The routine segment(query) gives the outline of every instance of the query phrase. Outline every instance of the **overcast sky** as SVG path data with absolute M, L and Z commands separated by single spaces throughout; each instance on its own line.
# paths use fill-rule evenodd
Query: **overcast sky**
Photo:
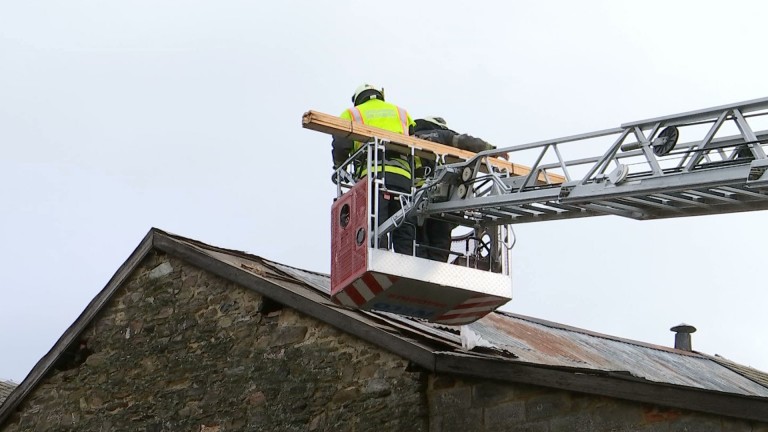
M 614 127 L 627 122 L 768 96 L 765 26 L 768 3 L 753 1 L 589 1 L 483 2 L 451 1 L 325 2 L 190 1 L 18 0 L 0 2 L 0 341 L 0 377 L 20 382 L 83 310 L 153 226 L 221 247 L 243 250 L 277 262 L 320 272 L 330 272 L 329 213 L 333 195 L 329 136 L 301 128 L 301 114 L 311 108 L 336 115 L 348 106 L 352 91 L 363 81 L 385 87 L 388 100 L 407 108 L 414 117 L 442 114 L 453 128 L 507 146 Z M 630 339 L 671 346 L 675 338 L 668 328 L 683 322 L 697 326 L 692 348 L 768 371 L 765 266 L 768 256 L 765 212 L 641 222 L 612 216 L 518 225 L 513 267 L 514 299 L 503 309 Z

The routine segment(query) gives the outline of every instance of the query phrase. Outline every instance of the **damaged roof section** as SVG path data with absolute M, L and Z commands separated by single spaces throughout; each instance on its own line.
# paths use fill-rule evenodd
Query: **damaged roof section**
M 493 357 L 502 357 L 512 361 L 557 368 L 591 369 L 596 371 L 623 374 L 642 380 L 742 395 L 768 397 L 768 374 L 713 356 L 614 337 L 543 320 L 506 312 L 495 312 L 469 325 L 471 332 L 480 338 L 480 349 L 474 351 Z M 432 339 L 436 343 L 452 345 L 452 349 L 458 352 L 463 351 L 459 329 L 426 322 L 422 320 L 385 313 L 369 312 L 357 312 L 362 314 L 375 315 L 401 329 Z M 275 271 L 294 278 L 306 286 L 326 295 L 330 293 L 329 276 L 261 259 L 264 266 L 270 267 Z

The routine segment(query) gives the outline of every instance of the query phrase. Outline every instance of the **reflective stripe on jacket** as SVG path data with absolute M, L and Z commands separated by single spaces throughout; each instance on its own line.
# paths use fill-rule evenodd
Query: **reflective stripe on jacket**
M 378 99 L 371 99 L 362 104 L 346 110 L 339 116 L 344 119 L 362 123 L 366 125 L 376 127 L 409 136 L 409 128 L 415 123 L 405 109 Z M 400 175 L 411 180 L 411 171 L 407 156 L 399 154 L 393 158 L 391 152 L 387 152 L 384 162 L 384 166 L 379 166 L 376 171 L 380 172 L 383 168 L 384 172 Z M 364 144 L 355 140 L 351 154 L 357 151 Z M 357 173 L 358 177 L 364 177 L 367 173 L 367 169 L 363 166 Z M 417 157 L 415 162 L 417 166 L 421 166 L 421 161 Z

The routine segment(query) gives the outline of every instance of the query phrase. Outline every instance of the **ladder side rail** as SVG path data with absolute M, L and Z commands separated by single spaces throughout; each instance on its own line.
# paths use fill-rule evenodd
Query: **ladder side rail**
M 719 130 L 726 120 L 729 110 L 725 110 L 720 114 L 701 141 L 691 145 L 691 150 L 695 151 L 683 157 L 678 165 L 678 168 L 682 167 L 688 157 L 691 157 L 687 165 L 685 165 L 684 171 L 690 171 L 700 162 L 705 150 L 709 148 L 713 143 L 713 137 Z
M 564 161 L 556 143 L 538 142 L 511 147 L 511 152 L 532 149 L 543 146 L 543 151 L 539 153 L 531 171 L 519 187 L 511 188 L 506 188 L 507 193 L 513 193 L 522 194 L 527 188 L 532 186 L 530 181 L 536 173 L 536 170 L 541 171 L 556 168 L 563 169 L 567 179 L 571 178 L 568 168 L 579 165 L 592 164 L 599 166 L 598 161 L 610 162 L 612 157 L 593 157 Z M 621 132 L 622 134 L 614 143 L 613 149 L 620 146 L 628 134 L 629 130 L 614 129 L 603 131 L 598 134 L 585 134 L 574 136 L 577 140 L 581 140 Z M 455 208 L 449 204 L 439 203 L 430 203 L 426 214 L 432 214 L 448 210 L 457 210 L 482 209 L 482 206 L 475 205 L 470 207 L 459 205 Z M 551 146 L 556 149 L 558 162 L 549 164 L 539 165 L 545 151 Z M 518 204 L 530 204 L 538 202 L 538 198 L 529 198 L 530 193 L 516 199 L 512 197 L 511 203 Z M 625 152 L 615 155 L 615 159 L 632 157 L 645 154 L 640 150 Z M 544 193 L 545 200 L 555 199 L 559 194 L 559 189 L 553 189 Z M 502 204 L 508 202 L 504 200 L 491 200 L 489 204 Z M 463 164 L 454 164 L 458 167 Z M 593 172 L 598 170 L 594 167 Z M 561 144 L 566 142 L 561 140 Z M 480 197 L 474 197 L 475 200 Z
M 481 210 L 487 208 L 527 204 L 549 201 L 555 201 L 558 199 L 560 188 L 549 188 L 545 189 L 537 189 L 525 191 L 520 191 L 514 194 L 492 195 L 470 198 L 452 200 L 427 204 L 424 209 L 424 214 L 445 213 L 463 211 Z
M 560 151 L 558 143 L 551 144 L 557 159 L 556 163 L 543 164 L 539 165 L 541 157 L 538 159 L 537 168 L 542 175 L 544 179 L 545 184 L 552 185 L 571 182 L 572 178 L 568 169 L 569 166 L 578 165 L 588 159 L 569 161 L 565 161 Z M 553 182 L 549 171 L 556 168 L 561 169 L 565 177 L 563 182 Z M 529 182 L 530 175 L 529 174 L 521 184 L 524 188 Z M 597 161 L 597 158 L 589 158 L 587 163 L 591 163 Z M 575 162 L 577 161 L 583 161 L 581 162 Z
M 595 174 L 609 164 L 621 147 L 622 143 L 626 139 L 630 132 L 630 129 L 626 128 L 624 129 L 620 129 L 620 135 L 609 148 L 592 167 L 582 179 L 578 183 L 578 185 L 583 185 L 588 183 L 592 179 Z
M 604 182 L 587 184 L 573 189 L 568 196 L 559 196 L 560 188 L 537 189 L 519 192 L 515 194 L 493 195 L 434 203 L 429 203 L 424 210 L 425 214 L 480 210 L 490 208 L 538 203 L 545 203 L 549 201 L 565 204 L 577 204 L 622 197 L 643 196 L 655 194 L 665 194 L 692 189 L 710 187 L 740 185 L 744 184 L 750 171 L 750 164 L 742 164 L 718 169 L 702 170 L 650 178 L 639 181 L 630 181 L 616 185 L 608 185 Z
M 630 181 L 608 187 L 603 183 L 593 183 L 574 191 L 569 195 L 561 199 L 562 203 L 570 204 L 593 201 L 599 199 L 621 198 L 627 196 L 640 196 L 652 194 L 666 194 L 693 189 L 744 184 L 750 171 L 750 164 L 742 164 L 716 169 L 700 170 L 644 179 L 640 181 Z
M 608 136 L 624 132 L 624 128 L 611 128 L 588 133 L 572 135 L 559 138 L 528 143 L 478 152 L 472 157 L 464 161 L 455 162 L 451 165 L 458 167 L 467 167 L 472 166 L 475 175 L 480 171 L 480 167 L 484 158 L 491 157 L 498 154 L 507 153 L 510 159 L 514 159 L 512 153 L 541 148 L 545 151 L 550 146 Z M 552 174 L 546 173 L 542 176 L 543 169 L 562 168 L 567 179 L 571 175 L 568 173 L 569 161 L 563 161 L 559 148 L 554 147 L 561 163 L 544 165 L 538 169 L 539 176 L 536 178 L 543 177 L 548 184 L 553 184 L 548 179 Z M 570 178 L 568 182 L 573 181 Z M 538 171 L 534 169 L 530 171 Z
M 487 153 L 491 155 L 496 154 L 505 153 L 509 154 L 509 159 L 514 159 L 512 153 L 539 148 L 545 148 L 550 145 L 555 146 L 562 144 L 614 135 L 622 132 L 623 128 L 612 128 L 591 132 L 566 136 L 558 138 L 499 148 L 495 150 L 491 150 L 478 153 L 478 155 Z M 546 184 L 554 184 L 548 180 L 551 174 L 544 171 L 550 169 L 558 168 L 562 169 L 565 176 L 563 183 L 573 181 L 568 170 L 568 163 L 563 161 L 562 155 L 557 147 L 555 147 L 557 156 L 561 163 L 555 164 L 548 164 L 540 168 L 539 171 L 544 173 L 544 179 Z
M 693 141 L 676 145 L 674 153 L 681 152 L 694 153 L 702 151 L 706 151 L 702 157 L 706 156 L 706 152 L 713 151 L 717 151 L 722 153 L 722 160 L 727 160 L 728 158 L 723 151 L 725 149 L 731 148 L 748 143 L 743 136 L 737 135 L 732 135 L 730 136 L 711 139 L 706 148 L 694 149 L 702 141 Z M 756 143 L 761 145 L 768 141 L 768 130 L 763 130 L 755 133 L 756 139 Z M 699 166 L 700 161 L 689 169 L 684 171 L 690 171 Z
M 431 214 L 443 212 L 481 210 L 488 208 L 550 202 L 573 203 L 584 202 L 590 199 L 603 199 L 678 191 L 695 188 L 735 185 L 743 184 L 749 171 L 747 163 L 740 168 L 730 169 L 724 173 L 717 170 L 707 170 L 674 174 L 675 179 L 663 180 L 660 175 L 643 178 L 644 187 L 621 185 L 612 185 L 608 190 L 602 182 L 592 182 L 585 186 L 582 191 L 573 190 L 567 198 L 559 196 L 558 192 L 561 188 L 534 190 L 517 189 L 516 194 L 507 194 L 494 196 L 469 198 L 438 203 L 428 203 L 424 213 Z M 711 140 L 711 143 L 733 145 L 744 141 L 739 136 Z M 617 154 L 615 159 L 641 155 L 641 149 Z M 595 157 L 565 162 L 571 167 L 576 163 L 587 163 L 595 161 Z M 683 147 L 696 145 L 699 141 L 683 145 Z M 538 167 L 540 169 L 559 164 L 551 164 Z M 621 140 L 617 140 L 614 147 L 621 145 Z M 612 158 L 601 158 L 608 162 Z M 596 162 L 593 167 L 601 165 Z M 599 210 L 596 206 L 591 210 Z M 653 178 L 655 182 L 648 183 Z
M 766 155 L 758 141 L 759 141 L 756 135 L 749 125 L 742 113 L 740 109 L 734 109 L 733 112 L 737 126 L 745 140 L 746 140 L 751 151 L 755 159 L 765 159 Z M 737 148 L 733 151 L 735 157 L 738 150 Z
M 550 144 L 557 144 L 576 141 L 580 141 L 595 138 L 612 135 L 622 132 L 624 128 L 619 127 L 615 128 L 605 129 L 587 133 L 578 134 L 552 139 L 539 141 L 490 150 L 482 152 L 483 154 L 488 153 L 488 154 L 505 153 L 532 149 Z
M 555 144 L 594 138 L 621 133 L 628 129 L 638 126 L 642 129 L 651 128 L 657 126 L 676 126 L 689 124 L 695 121 L 714 120 L 724 112 L 734 108 L 739 108 L 743 113 L 761 110 L 768 110 L 768 97 L 700 110 L 639 121 L 624 123 L 620 127 L 573 135 L 563 137 L 507 147 L 500 148 L 488 152 L 492 154 L 506 153 L 535 148 L 548 144 Z
M 697 121 L 714 119 L 723 111 L 729 111 L 733 109 L 739 109 L 743 113 L 768 109 L 768 97 L 745 101 L 681 113 L 643 120 L 625 123 L 621 125 L 623 128 L 636 126 L 645 127 L 656 123 L 660 123 L 665 126 L 679 125 Z
M 603 156 L 596 156 L 587 158 L 573 159 L 564 162 L 570 167 L 578 166 L 579 165 L 594 164 L 600 160 Z M 644 156 L 644 151 L 637 149 L 635 150 L 623 151 L 615 155 L 614 161 L 617 162 L 622 159 L 630 158 L 640 156 Z M 559 163 L 551 163 L 549 164 L 544 164 L 539 167 L 542 170 L 552 169 L 561 167 Z
M 579 166 L 578 165 L 594 164 L 600 160 L 602 156 L 595 156 L 586 158 L 574 159 L 563 162 L 569 167 Z M 557 161 L 556 163 L 544 164 L 539 167 L 543 170 L 548 169 L 561 168 L 561 164 Z M 642 155 L 642 151 L 637 150 L 630 152 L 625 152 L 618 155 L 616 157 L 625 157 Z
M 573 165 L 573 162 L 576 161 L 576 165 L 584 163 L 583 161 L 599 160 L 597 158 L 583 159 L 571 161 L 564 161 L 557 144 L 562 144 L 613 135 L 624 132 L 623 128 L 612 128 L 594 132 L 574 135 L 548 140 L 534 142 L 489 150 L 477 153 L 474 157 L 464 162 L 459 162 L 452 165 L 459 167 L 465 167 L 473 164 L 477 164 L 478 159 L 489 156 L 502 153 L 510 154 L 510 159 L 514 159 L 513 153 L 540 148 L 543 148 L 542 152 L 539 156 L 540 161 L 543 157 L 543 152 L 550 146 L 554 146 L 559 162 L 545 165 L 538 167 L 539 177 L 544 170 L 548 170 L 559 168 L 563 170 L 565 176 L 566 182 L 572 181 L 572 177 L 568 171 L 568 167 Z M 545 173 L 543 178 L 547 179 L 551 174 Z M 532 174 L 530 173 L 525 177 L 527 178 Z M 532 169 L 531 173 L 538 170 Z

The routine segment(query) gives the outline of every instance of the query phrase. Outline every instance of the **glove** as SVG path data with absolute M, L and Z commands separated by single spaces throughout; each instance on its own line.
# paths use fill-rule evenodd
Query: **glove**
M 509 157 L 510 156 L 506 153 L 501 153 L 493 156 L 495 157 L 506 160 L 508 161 Z M 497 148 L 496 146 L 489 144 L 487 150 L 496 150 Z

